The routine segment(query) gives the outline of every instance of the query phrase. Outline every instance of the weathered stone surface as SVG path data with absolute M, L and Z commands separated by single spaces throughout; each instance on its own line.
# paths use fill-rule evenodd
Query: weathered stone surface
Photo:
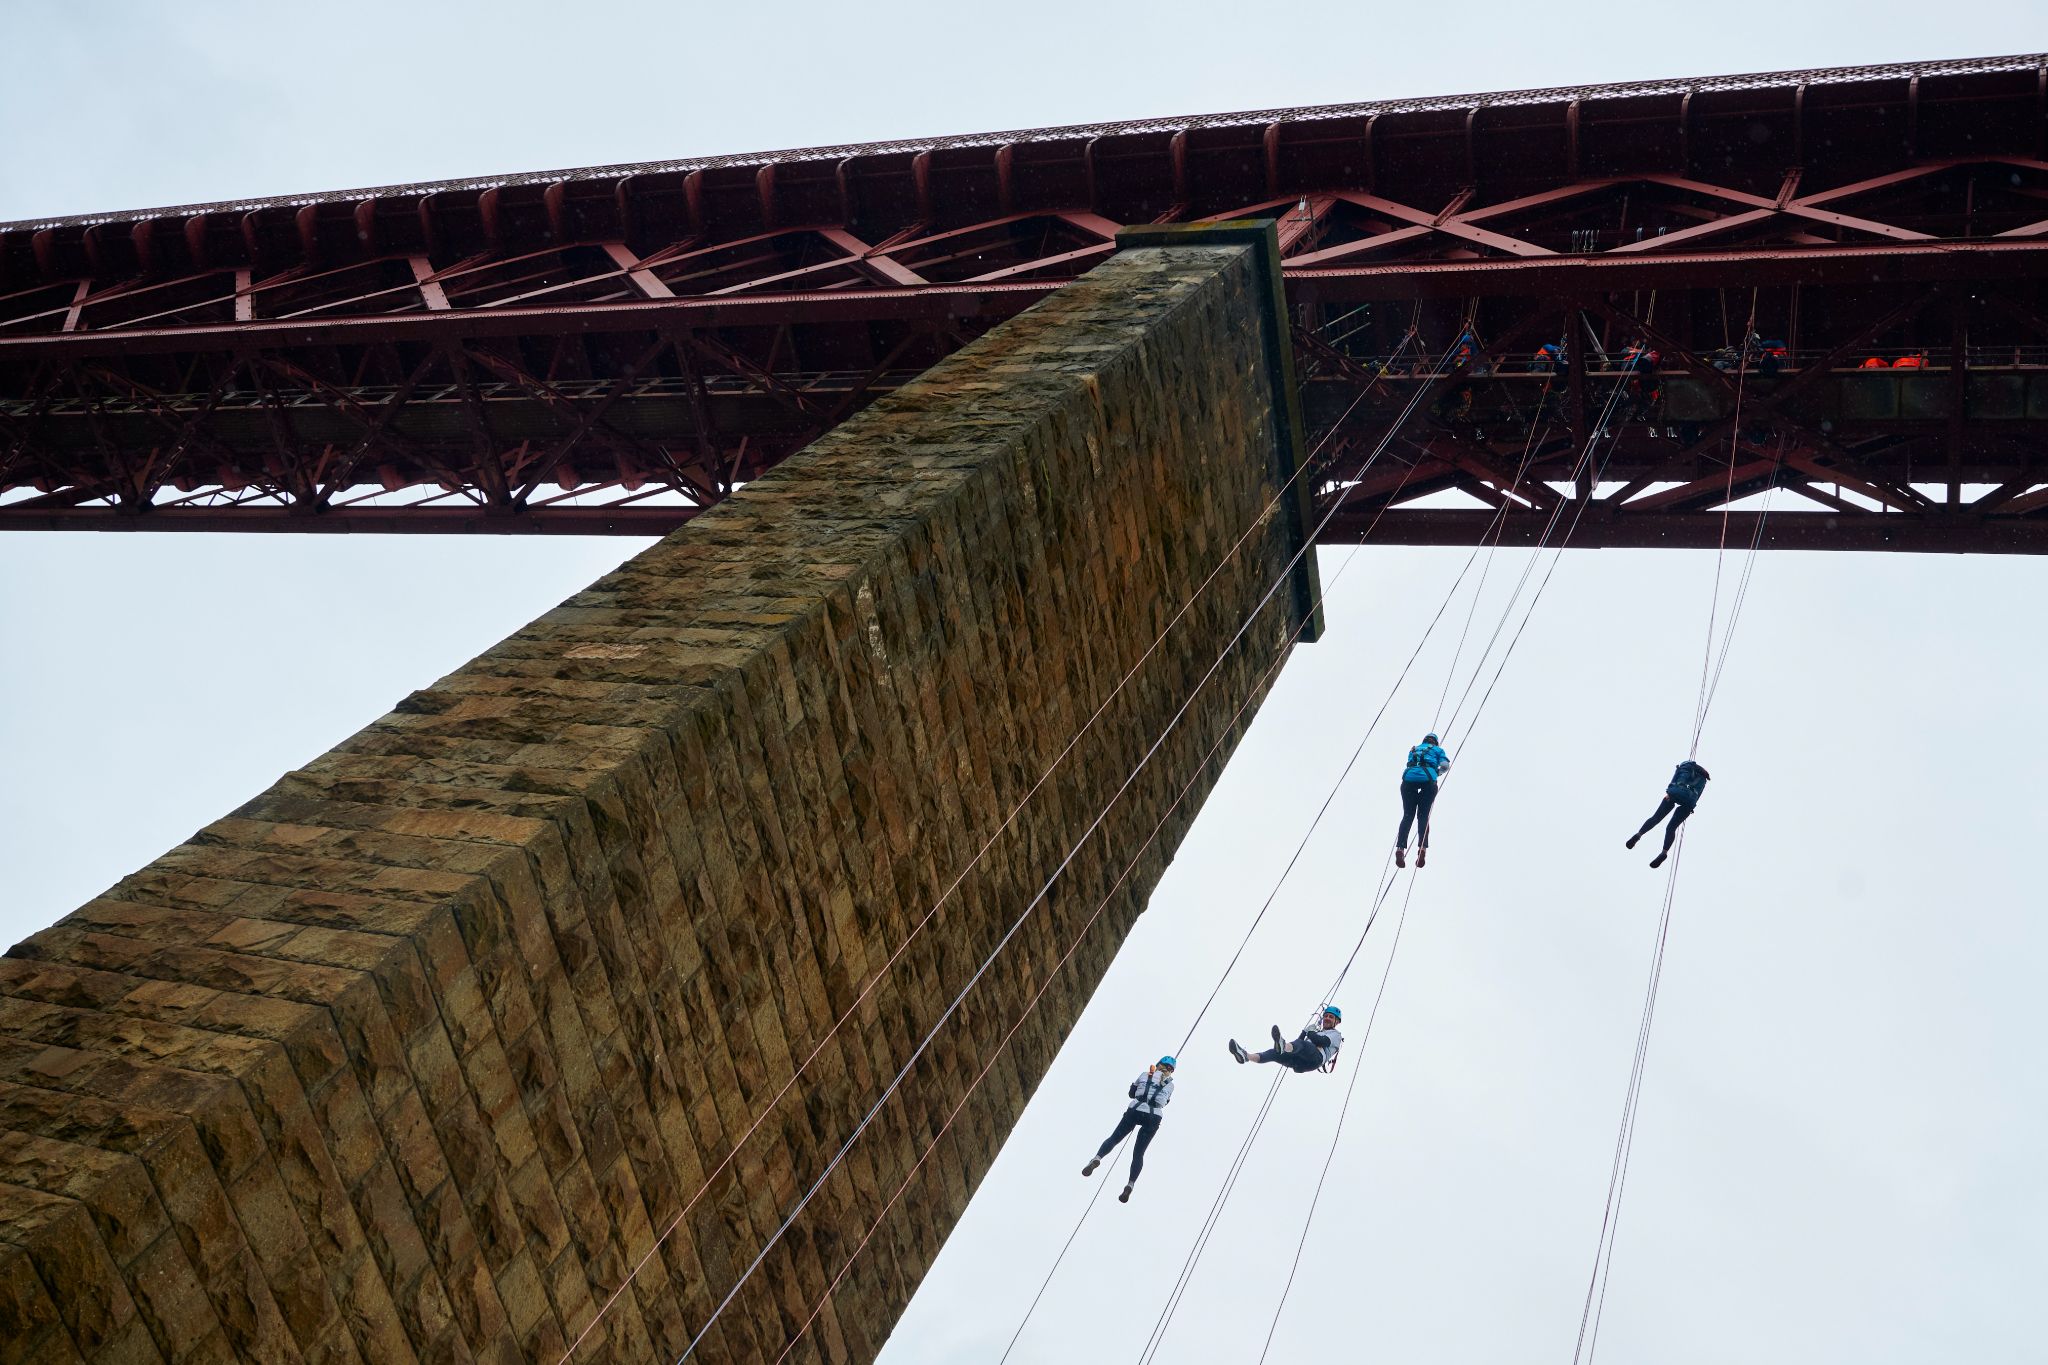
M 555 1362 L 589 1328 L 579 1359 L 675 1361 L 1049 877 L 1051 889 L 703 1341 L 699 1360 L 804 1360 L 872 1359 L 1155 883 L 1298 627 L 1299 589 L 1270 593 L 1301 533 L 1278 489 L 1294 452 L 1265 260 L 1250 244 L 1199 240 L 1131 249 L 897 394 L 0 959 L 0 1360 Z

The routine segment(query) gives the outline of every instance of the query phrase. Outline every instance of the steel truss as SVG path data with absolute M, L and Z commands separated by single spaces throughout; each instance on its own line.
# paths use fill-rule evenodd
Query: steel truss
M 1499 505 L 1512 544 L 1573 499 L 1574 545 L 1713 545 L 1724 505 L 1779 487 L 1764 543 L 1791 547 L 2038 552 L 2048 540 L 2048 58 L 2024 57 L 1260 113 L 575 172 L 0 227 L 0 528 L 399 530 L 658 534 L 1110 254 L 1124 224 L 1276 217 L 1306 400 L 1331 539 L 1415 543 L 1468 543 Z M 1567 373 L 1534 373 L 1529 358 L 1543 341 L 1566 345 Z M 1654 377 L 1624 371 L 1629 345 L 1660 353 Z M 1570 478 L 1589 445 L 1600 469 Z

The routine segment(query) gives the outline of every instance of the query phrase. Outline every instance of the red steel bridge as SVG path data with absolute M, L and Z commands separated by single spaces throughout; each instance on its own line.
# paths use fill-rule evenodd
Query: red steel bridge
M 1762 543 L 1779 547 L 2040 553 L 2048 536 L 2048 54 L 1263 111 L 571 170 L 0 225 L 0 528 L 661 533 L 1111 252 L 1120 226 L 1250 217 L 1278 219 L 1302 386 L 1329 542 L 1471 543 L 1503 505 L 1506 543 L 1531 543 L 1562 503 L 1580 546 L 1713 546 L 1734 493 L 1730 536 L 1752 535 L 1763 491 L 1776 487 Z M 1570 357 L 1560 374 L 1531 368 L 1546 341 Z M 1624 373 L 1632 346 L 1657 352 L 1654 372 Z

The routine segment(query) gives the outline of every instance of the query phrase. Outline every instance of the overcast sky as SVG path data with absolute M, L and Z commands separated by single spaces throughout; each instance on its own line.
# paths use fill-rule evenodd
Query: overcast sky
M 2048 810 L 2041 560 L 1777 554 L 1763 557 L 1700 755 L 1716 776 L 1691 827 L 1601 1347 L 1614 1362 L 1887 1365 L 2039 1361 L 2048 1331 L 2048 1114 L 2039 841 Z M 831 6 L 118 5 L 11 1 L 0 65 L 0 219 L 426 178 L 1147 115 L 1651 77 L 2020 52 L 2048 46 L 2039 5 L 1725 4 L 1708 7 L 1103 4 Z M 1289 1081 L 1159 1359 L 1252 1362 L 1266 1333 L 1351 1067 L 1363 1073 L 1273 1361 L 1568 1362 L 1590 1265 L 1663 880 L 1621 847 L 1685 750 L 1714 563 L 1703 553 L 1599 551 L 1567 557 L 1448 788 L 1370 1046 L 1359 1039 L 1390 936 L 1378 931 L 1347 988 L 1346 1072 Z M 20 535 L 0 539 L 0 940 L 41 927 L 637 550 L 628 540 Z M 1335 585 L 1326 640 L 1298 654 L 885 1354 L 886 1365 L 995 1360 L 1091 1191 L 1077 1166 L 1116 1119 L 1129 1075 L 1176 1042 L 1461 564 L 1463 551 L 1366 550 Z M 1299 1020 L 1352 940 L 1397 814 L 1398 757 L 1430 722 L 1454 639 L 1436 638 L 1195 1043 L 1134 1203 L 1099 1203 L 1012 1360 L 1061 1363 L 1136 1358 L 1263 1089 L 1263 1076 L 1228 1062 L 1223 1039 Z

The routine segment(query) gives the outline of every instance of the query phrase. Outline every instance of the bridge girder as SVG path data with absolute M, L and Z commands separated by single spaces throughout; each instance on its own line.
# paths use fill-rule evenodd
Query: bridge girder
M 1769 457 L 1789 528 L 1767 544 L 1999 550 L 2034 547 L 2048 487 L 2048 58 L 2030 56 L 1274 111 L 539 174 L 0 226 L 0 528 L 661 532 L 679 524 L 863 406 L 1105 258 L 1122 224 L 1277 216 L 1303 379 L 1332 539 L 1430 543 L 1462 533 L 1458 507 L 1498 503 L 1526 449 L 1532 478 L 1570 476 L 1603 400 L 1628 379 L 1609 360 L 1638 339 L 1661 350 L 1660 404 L 1631 405 L 1600 446 L 1573 544 L 1688 544 L 1714 484 Z M 1581 355 L 1579 391 L 1554 431 L 1525 360 L 1536 341 L 1563 339 Z M 1744 375 L 1750 420 L 1735 423 L 1729 381 L 1708 359 L 1751 327 L 1786 349 L 1772 376 Z M 1469 325 L 1481 352 L 1446 381 L 1421 371 Z M 1857 367 L 1871 357 L 1923 362 L 1879 376 Z

